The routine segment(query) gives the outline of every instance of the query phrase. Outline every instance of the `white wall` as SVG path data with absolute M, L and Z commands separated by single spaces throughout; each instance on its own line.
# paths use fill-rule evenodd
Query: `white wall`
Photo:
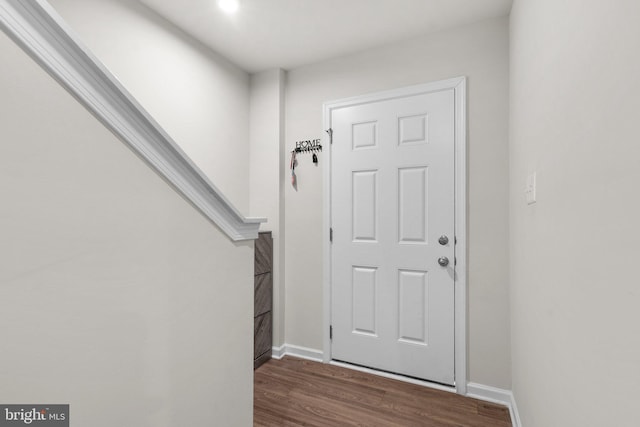
M 273 268 L 272 272 L 273 286 L 273 345 L 279 348 L 284 342 L 284 319 L 285 315 L 284 296 L 284 238 L 285 234 L 284 223 L 284 194 L 282 181 L 285 173 L 285 167 L 282 163 L 284 144 L 284 70 L 276 69 L 251 75 L 250 121 L 250 214 L 254 216 L 267 216 L 267 223 L 261 226 L 261 230 L 272 232 L 273 242 Z
M 292 70 L 288 73 L 286 99 L 286 150 L 292 150 L 296 141 L 323 137 L 322 108 L 323 102 L 366 93 L 461 76 L 468 76 L 469 239 L 469 372 L 471 381 L 507 389 L 511 389 L 510 368 L 510 337 L 508 295 L 508 157 L 507 144 L 508 124 L 508 18 L 499 18 L 439 33 Z M 289 183 L 289 177 L 285 178 L 286 222 L 286 343 L 322 350 L 322 177 L 323 155 L 317 168 L 312 164 L 310 155 L 301 155 L 299 159 L 297 192 Z
M 2 139 L 0 146 L 0 265 L 0 401 L 6 403 L 70 403 L 72 425 L 100 427 L 125 426 L 169 427 L 211 425 L 248 426 L 252 424 L 253 243 L 235 244 L 186 202 L 2 34 L 0 38 L 0 124 Z
M 498 19 L 294 70 L 289 74 L 286 99 L 286 146 L 274 147 L 271 154 L 279 153 L 279 187 L 272 185 L 274 161 L 270 155 L 266 167 L 250 173 L 250 165 L 255 165 L 259 157 L 248 149 L 263 150 L 268 142 L 257 140 L 262 131 L 275 132 L 273 117 L 276 111 L 274 80 L 268 73 L 254 77 L 251 83 L 245 73 L 202 47 L 140 4 L 121 0 L 51 0 L 53 4 L 96 54 L 114 73 L 236 206 L 255 215 L 267 215 L 271 220 L 264 229 L 273 229 L 275 239 L 275 300 L 274 345 L 286 343 L 318 349 L 322 347 L 321 267 L 322 263 L 322 206 L 321 167 L 312 166 L 309 156 L 300 156 L 299 191 L 291 190 L 286 169 L 288 152 L 296 140 L 322 137 L 322 103 L 337 98 L 463 75 L 469 76 L 470 126 L 469 268 L 470 374 L 471 381 L 509 388 L 509 327 L 507 299 L 507 204 L 506 200 L 507 32 L 506 19 Z
M 640 201 L 637 194 L 640 181 L 640 147 L 637 130 L 640 107 L 640 3 L 635 0 L 598 1 L 594 0 L 516 0 L 511 14 L 511 113 L 510 117 L 511 205 L 511 273 L 513 388 L 525 427 L 584 426 L 638 426 L 637 401 L 640 394 L 640 294 L 635 269 L 640 258 Z M 537 170 L 538 202 L 528 207 L 524 201 L 524 188 L 527 174 Z
M 233 204 L 243 213 L 247 213 L 249 206 L 249 75 L 189 37 L 136 1 L 114 0 L 50 0 L 50 2 L 92 51 L 112 72 Z

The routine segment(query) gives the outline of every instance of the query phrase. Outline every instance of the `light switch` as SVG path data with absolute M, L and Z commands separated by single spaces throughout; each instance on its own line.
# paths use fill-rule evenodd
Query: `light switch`
M 536 203 L 536 171 L 528 175 L 527 180 L 525 192 L 527 204 L 531 205 L 532 204 Z

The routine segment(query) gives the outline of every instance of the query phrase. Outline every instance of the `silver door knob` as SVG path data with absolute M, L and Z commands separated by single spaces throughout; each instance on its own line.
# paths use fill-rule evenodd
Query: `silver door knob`
M 447 236 L 445 235 L 441 235 L 438 240 L 439 244 L 443 245 L 443 246 L 448 244 L 449 242 L 449 240 Z
M 443 267 L 446 267 L 449 263 L 449 259 L 446 257 L 440 257 L 438 260 L 438 264 Z

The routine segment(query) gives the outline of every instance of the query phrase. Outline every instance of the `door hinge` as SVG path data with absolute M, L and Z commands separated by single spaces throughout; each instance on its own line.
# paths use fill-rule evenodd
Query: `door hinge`
M 333 132 L 332 128 L 327 129 L 326 131 L 329 136 L 330 144 L 334 143 L 333 142 Z
M 330 242 L 333 242 L 333 230 L 334 229 L 330 228 L 330 234 L 329 232 L 330 236 L 329 236 L 330 238 Z
M 333 338 L 333 328 L 331 324 L 329 330 L 330 340 L 334 339 Z

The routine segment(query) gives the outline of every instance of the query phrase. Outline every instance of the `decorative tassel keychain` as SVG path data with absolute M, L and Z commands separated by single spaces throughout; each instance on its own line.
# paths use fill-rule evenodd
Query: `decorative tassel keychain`
M 292 186 L 296 187 L 295 163 L 296 165 L 296 152 L 294 149 L 291 153 L 290 167 L 291 173 L 291 182 Z

